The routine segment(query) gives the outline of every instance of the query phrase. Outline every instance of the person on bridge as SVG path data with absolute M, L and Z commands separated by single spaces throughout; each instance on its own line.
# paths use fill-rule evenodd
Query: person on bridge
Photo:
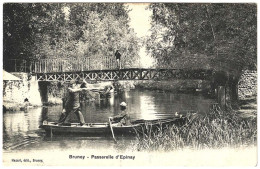
M 68 91 L 69 93 L 67 98 L 65 99 L 67 100 L 63 100 L 63 110 L 59 120 L 58 123 L 64 123 L 64 122 L 69 114 L 73 112 L 74 113 L 76 114 L 79 121 L 80 121 L 80 125 L 83 125 L 85 122 L 84 118 L 81 112 L 80 99 L 80 92 L 88 89 L 86 88 L 79 88 L 81 87 L 77 85 L 75 80 L 71 80 L 70 83 L 70 87 L 69 85 Z M 84 84 L 83 86 L 85 87 Z
M 119 50 L 116 50 L 115 55 L 117 63 L 117 68 L 121 69 L 121 60 L 120 62 L 121 58 L 121 53 L 120 55 Z

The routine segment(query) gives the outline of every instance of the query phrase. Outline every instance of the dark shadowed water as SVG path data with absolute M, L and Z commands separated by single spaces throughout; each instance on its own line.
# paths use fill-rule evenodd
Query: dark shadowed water
M 211 104 L 214 100 L 206 98 L 201 95 L 187 94 L 177 94 L 168 92 L 164 92 L 143 90 L 132 90 L 118 94 L 112 95 L 111 98 L 103 100 L 91 102 L 86 102 L 82 104 L 82 112 L 86 122 L 94 123 L 95 122 L 108 122 L 108 117 L 119 114 L 119 106 L 120 102 L 125 101 L 127 104 L 127 110 L 132 120 L 137 119 L 144 119 L 148 120 L 171 117 L 177 112 L 184 112 L 192 110 L 202 112 L 207 112 Z M 30 109 L 26 111 L 6 112 L 3 116 L 3 147 L 5 151 L 24 150 L 36 150 L 61 149 L 59 150 L 68 149 L 77 149 L 89 147 L 94 148 L 112 148 L 115 146 L 112 137 L 82 137 L 60 136 L 55 136 L 51 138 L 45 136 L 45 132 L 41 129 L 39 127 L 43 120 L 54 121 L 58 121 L 62 109 L 62 105 L 54 106 L 35 108 Z M 67 119 L 68 122 L 77 122 L 76 114 L 70 114 Z M 125 144 L 129 144 L 132 137 L 125 138 L 118 138 L 119 142 Z

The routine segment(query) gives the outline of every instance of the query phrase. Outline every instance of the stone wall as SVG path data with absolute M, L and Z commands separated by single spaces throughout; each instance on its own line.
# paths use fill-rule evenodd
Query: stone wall
M 7 109 L 12 107 L 14 108 L 18 108 L 23 105 L 25 98 L 27 98 L 32 106 L 38 106 L 42 105 L 40 93 L 38 83 L 35 76 L 32 76 L 26 73 L 11 73 L 23 80 L 19 81 L 3 81 L 3 104 Z
M 257 95 L 257 71 L 244 70 L 239 80 L 238 85 L 238 98 L 241 100 Z

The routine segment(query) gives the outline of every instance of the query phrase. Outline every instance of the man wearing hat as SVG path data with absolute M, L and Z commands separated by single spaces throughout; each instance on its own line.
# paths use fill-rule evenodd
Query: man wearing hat
M 120 126 L 121 125 L 131 125 L 130 118 L 130 117 L 127 112 L 126 110 L 127 106 L 128 105 L 124 102 L 121 102 L 120 105 L 120 112 L 121 110 L 120 114 L 113 117 L 110 117 L 111 120 L 113 120 L 113 122 L 118 122 Z
M 126 110 L 126 108 L 127 104 L 125 102 L 121 102 L 120 104 L 120 108 L 122 111 Z
M 80 92 L 88 89 L 84 86 L 84 88 L 80 88 L 77 85 L 75 80 L 71 80 L 69 85 L 70 85 L 68 89 L 69 94 L 68 97 L 64 103 L 64 108 L 61 115 L 60 120 L 59 118 L 59 123 L 63 123 L 66 119 L 69 114 L 73 112 L 77 115 L 78 120 L 79 120 L 81 125 L 83 125 L 85 122 L 84 118 L 81 112 L 80 111 Z

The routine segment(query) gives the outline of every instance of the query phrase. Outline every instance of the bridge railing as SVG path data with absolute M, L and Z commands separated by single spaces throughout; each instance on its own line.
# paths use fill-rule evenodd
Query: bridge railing
M 41 59 L 36 61 L 32 61 L 31 64 L 31 72 L 40 73 L 60 72 L 64 72 L 77 71 L 89 70 L 90 68 L 90 60 L 89 58 L 77 59 L 73 58 L 69 59 L 59 59 L 55 58 L 57 59 Z
M 75 72 L 79 71 L 96 70 L 102 70 L 106 69 L 108 70 L 117 68 L 117 64 L 115 59 L 110 57 L 100 57 L 94 58 L 86 57 L 84 58 L 65 58 L 67 59 L 62 58 L 44 59 L 34 60 L 12 59 L 4 61 L 4 68 L 9 71 L 20 72 L 44 73 L 63 72 Z
M 31 60 L 13 59 L 5 60 L 3 65 L 5 70 L 11 72 L 23 72 L 42 73 L 46 73 L 69 72 L 74 72 L 94 70 L 112 70 L 117 68 L 117 63 L 114 57 L 104 56 L 97 56 L 99 57 L 71 58 L 57 58 L 47 59 Z M 229 62 L 223 62 L 219 61 L 217 62 L 212 62 L 210 58 L 199 58 L 176 58 L 173 60 L 166 62 L 161 62 L 160 61 L 155 62 L 155 66 L 149 68 L 164 69 L 172 69 L 170 68 L 179 69 L 209 69 L 218 68 L 219 70 L 223 69 L 227 70 L 230 66 Z M 140 68 L 140 65 L 136 66 L 129 64 L 125 58 L 122 58 L 121 63 L 121 69 L 130 68 Z

